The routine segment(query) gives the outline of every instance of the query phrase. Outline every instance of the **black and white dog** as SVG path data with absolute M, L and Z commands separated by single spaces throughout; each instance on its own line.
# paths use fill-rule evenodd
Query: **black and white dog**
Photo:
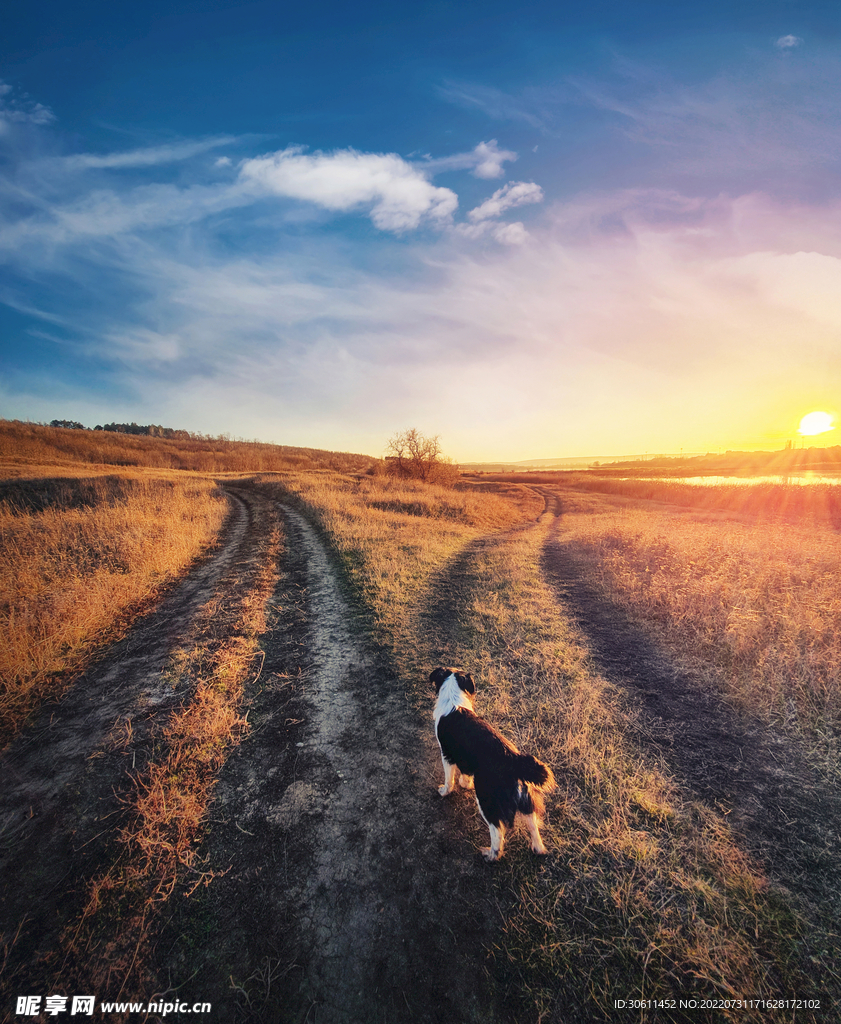
M 453 791 L 458 770 L 462 787 L 474 789 L 479 810 L 490 831 L 490 847 L 481 849 L 487 861 L 495 861 L 502 856 L 506 828 L 513 828 L 517 814 L 523 818 L 531 836 L 531 850 L 540 854 L 548 853 L 540 837 L 538 820 L 544 815 L 543 793 L 552 791 L 556 785 L 552 770 L 537 758 L 523 754 L 488 723 L 474 714 L 472 698 L 475 686 L 471 675 L 441 666 L 431 673 L 430 682 L 434 684 L 437 696 L 434 713 L 436 735 L 441 751 L 445 779 L 438 791 L 443 798 Z

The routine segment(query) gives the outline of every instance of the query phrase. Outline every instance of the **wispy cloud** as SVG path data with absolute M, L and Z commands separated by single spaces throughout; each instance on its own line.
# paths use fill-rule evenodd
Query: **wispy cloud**
M 169 184 L 148 184 L 122 190 L 111 188 L 95 188 L 78 197 L 72 196 L 65 199 L 32 197 L 29 208 L 0 226 L 0 254 L 19 261 L 26 258 L 28 246 L 52 248 L 57 245 L 68 246 L 99 238 L 108 238 L 170 226 L 191 224 L 228 210 L 253 205 L 254 195 L 235 185 L 196 185 L 181 187 Z
M 515 94 L 485 84 L 448 81 L 438 87 L 437 92 L 442 99 L 464 108 L 478 110 L 494 120 L 521 122 L 543 132 L 549 131 L 555 121 L 559 104 L 568 90 L 562 84 L 549 88 L 528 87 Z
M 501 222 L 508 211 L 545 200 L 537 182 L 509 181 L 457 223 L 457 182 L 438 188 L 433 175 L 460 172 L 491 180 L 517 155 L 492 139 L 453 156 L 420 158 L 342 148 L 324 153 L 291 146 L 235 163 L 218 155 L 219 140 L 188 140 L 103 156 L 76 154 L 76 163 L 28 157 L 25 145 L 5 167 L 4 300 L 25 315 L 45 321 L 77 360 L 109 377 L 122 404 L 108 406 L 108 418 L 151 421 L 374 452 L 401 423 L 438 434 L 447 409 L 447 443 L 458 456 L 520 457 L 679 445 L 731 444 L 741 423 L 771 419 L 820 385 L 838 387 L 837 350 L 841 324 L 841 213 L 837 197 L 797 201 L 762 193 L 755 184 L 761 164 L 796 169 L 834 165 L 841 121 L 832 105 L 838 70 L 821 65 L 819 82 L 765 43 L 764 60 L 782 69 L 753 84 L 746 73 L 686 86 L 657 74 L 582 80 L 574 96 L 579 109 L 598 109 L 602 165 L 615 170 L 610 141 L 633 139 L 655 156 L 621 168 L 629 187 L 603 184 L 532 211 L 527 224 Z M 65 414 L 79 418 L 93 400 L 75 366 L 72 375 L 45 363 L 38 386 L 40 395 L 79 393 Z M 370 218 L 378 231 L 321 230 L 336 214 Z M 724 170 L 747 166 L 750 187 L 723 188 Z M 26 138 L 49 124 L 8 122 Z M 543 169 L 562 185 L 563 165 L 548 161 Z M 177 177 L 164 165 L 180 159 Z
M 10 125 L 29 123 L 35 125 L 47 125 L 55 120 L 55 115 L 49 108 L 25 95 L 16 95 L 13 87 L 0 79 L 0 136 L 9 130 Z
M 468 213 L 468 219 L 474 223 L 501 216 L 506 210 L 528 204 L 541 203 L 544 198 L 544 192 L 540 186 L 532 182 L 510 182 L 492 194 L 490 198 Z
M 632 141 L 651 151 L 653 178 L 688 176 L 706 188 L 745 191 L 755 188 L 831 188 L 829 175 L 836 176 L 841 160 L 841 116 L 833 98 L 841 87 L 841 67 L 836 59 L 818 55 L 810 65 L 791 62 L 756 53 L 741 66 L 697 83 L 684 84 L 662 73 L 640 80 L 639 76 L 569 79 L 579 92 L 580 101 L 615 117 L 614 126 Z
M 68 169 L 80 170 L 100 168 L 116 169 L 129 168 L 143 168 L 183 161 L 210 150 L 235 143 L 240 140 L 235 136 L 225 135 L 203 140 L 175 142 L 167 145 L 147 147 L 124 152 L 104 154 L 74 154 L 61 158 L 62 165 Z M 227 160 L 230 164 L 230 158 L 221 157 L 221 161 Z
M 665 442 L 663 422 L 645 423 L 640 406 L 697 422 L 697 445 L 732 439 L 732 415 L 720 429 L 704 405 L 712 391 L 741 415 L 761 418 L 808 387 L 808 367 L 834 352 L 841 323 L 841 236 L 835 209 L 789 208 L 760 195 L 709 200 L 651 189 L 592 194 L 550 208 L 524 248 L 525 227 L 488 218 L 462 227 L 483 234 L 498 232 L 505 247 L 477 253 L 453 244 L 446 233 L 400 256 L 411 257 L 412 274 L 391 275 L 358 266 L 333 242 L 284 244 L 259 259 L 209 250 L 199 234 L 185 237 L 176 257 L 163 238 L 102 242 L 94 249 L 70 250 L 58 271 L 74 280 L 77 291 L 113 291 L 113 301 L 77 316 L 89 350 L 120 371 L 158 420 L 207 422 L 209 408 L 218 427 L 255 435 L 282 428 L 285 438 L 327 445 L 353 422 L 353 446 L 378 451 L 374 439 L 386 436 L 397 418 L 432 430 L 428 394 L 461 411 L 448 425 L 448 440 L 466 459 L 480 429 L 483 444 L 503 451 L 516 431 L 520 452 L 530 436 L 536 453 L 557 409 L 554 435 L 565 451 L 582 450 L 612 421 L 615 441 L 639 450 Z
M 718 65 L 709 75 L 684 78 L 680 70 L 613 51 L 595 68 L 567 72 L 555 79 L 504 90 L 482 83 L 447 82 L 438 89 L 441 98 L 492 118 L 527 125 L 566 145 L 586 122 L 587 134 L 575 153 L 578 166 L 592 157 L 596 175 L 611 173 L 614 184 L 626 165 L 628 184 L 656 181 L 659 186 L 738 193 L 760 188 L 830 193 L 841 166 L 841 115 L 834 98 L 841 90 L 841 64 L 834 44 L 809 43 L 809 62 L 789 58 L 806 45 L 801 37 L 791 34 L 778 38 L 773 47 L 740 50 L 740 59 Z M 595 162 L 595 158 L 622 150 L 617 163 Z
M 18 160 L 17 174 L 0 183 L 0 194 L 5 191 L 8 213 L 0 225 L 0 253 L 15 261 L 25 257 L 27 246 L 55 247 L 75 244 L 76 240 L 112 237 L 198 223 L 216 215 L 239 211 L 243 224 L 253 219 L 256 206 L 272 198 L 292 200 L 277 216 L 285 220 L 306 218 L 306 208 L 337 213 L 355 212 L 368 216 L 379 230 L 401 234 L 424 225 L 440 228 L 452 224 L 459 198 L 451 188 L 438 187 L 430 180 L 436 172 L 462 170 L 486 177 L 498 174 L 517 153 L 500 148 L 496 140 L 480 143 L 470 152 L 436 160 L 432 158 L 411 162 L 395 154 L 365 153 L 353 149 L 308 153 L 299 145 L 239 162 L 236 174 L 213 174 L 234 166 L 228 155 L 196 168 L 191 184 L 189 171 L 178 184 L 154 180 L 156 168 L 178 161 L 187 161 L 238 139 L 230 135 L 102 155 L 82 154 L 30 161 L 24 156 Z M 514 229 L 504 235 L 505 242 L 525 237 Z M 125 178 L 121 172 L 132 167 L 144 176 Z

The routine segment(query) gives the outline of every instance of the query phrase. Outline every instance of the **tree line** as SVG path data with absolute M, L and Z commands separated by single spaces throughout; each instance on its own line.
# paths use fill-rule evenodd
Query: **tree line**
M 96 425 L 92 430 L 135 435 L 147 436 L 183 440 L 232 440 L 228 434 L 217 437 L 154 424 L 140 425 L 134 422 L 130 423 L 111 423 Z M 69 429 L 85 430 L 92 429 L 77 421 L 55 419 L 50 422 L 48 426 Z

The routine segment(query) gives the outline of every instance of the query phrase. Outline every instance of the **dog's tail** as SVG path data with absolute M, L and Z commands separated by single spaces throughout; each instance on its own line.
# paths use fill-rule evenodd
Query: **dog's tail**
M 550 792 L 556 788 L 556 782 L 553 772 L 545 763 L 530 755 L 517 754 L 517 772 L 518 778 L 525 782 L 532 784 L 535 788 L 545 793 Z

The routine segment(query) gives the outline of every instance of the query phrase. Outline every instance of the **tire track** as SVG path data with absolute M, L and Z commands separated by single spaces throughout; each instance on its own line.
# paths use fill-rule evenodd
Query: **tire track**
M 222 578 L 244 560 L 257 529 L 258 512 L 247 492 L 227 490 L 232 508 L 222 533 L 220 550 L 204 557 L 186 579 L 170 587 L 153 611 L 143 616 L 128 633 L 76 679 L 61 701 L 46 703 L 29 727 L 8 746 L 0 758 L 0 870 L 4 883 L 0 899 L 0 946 L 7 954 L 6 981 L 23 981 L 38 976 L 43 961 L 54 951 L 63 928 L 78 913 L 88 878 L 96 871 L 125 814 L 124 794 L 131 788 L 131 780 L 147 763 L 154 741 L 173 711 L 190 699 L 188 680 L 175 689 L 167 671 L 172 652 L 179 646 L 193 642 L 193 621 L 213 597 Z

